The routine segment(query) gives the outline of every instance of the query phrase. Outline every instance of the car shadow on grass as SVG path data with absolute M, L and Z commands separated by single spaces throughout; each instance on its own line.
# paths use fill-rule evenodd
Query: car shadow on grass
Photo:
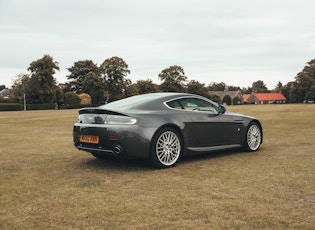
M 109 169 L 122 171 L 144 171 L 161 170 L 156 168 L 152 167 L 146 159 L 139 159 L 119 158 L 121 157 L 104 159 L 100 160 L 95 158 L 91 156 L 91 157 L 80 162 L 81 167 L 85 167 L 99 169 L 104 169 L 108 170 Z M 250 154 L 251 153 L 245 152 L 241 149 L 234 149 L 230 150 L 215 152 L 192 155 L 182 157 L 181 159 L 175 167 L 182 164 L 190 164 L 199 163 L 203 161 L 207 161 L 213 159 L 221 158 L 236 155 Z
M 232 149 L 230 150 L 225 150 L 213 152 L 205 153 L 200 154 L 192 155 L 185 156 L 182 158 L 180 163 L 184 162 L 187 163 L 191 163 L 205 161 L 213 159 L 221 158 L 230 156 L 237 155 L 250 154 L 247 152 L 245 152 L 241 149 Z
M 151 170 L 152 168 L 145 159 L 133 159 L 117 157 L 113 158 L 103 159 L 99 159 L 92 157 L 90 158 L 85 160 L 81 162 L 81 166 L 94 168 L 99 169 L 110 169 L 114 170 L 135 171 L 140 171 Z

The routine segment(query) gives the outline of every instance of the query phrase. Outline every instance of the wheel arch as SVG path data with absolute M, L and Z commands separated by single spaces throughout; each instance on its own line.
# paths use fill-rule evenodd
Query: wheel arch
M 263 142 L 263 132 L 262 125 L 260 121 L 256 119 L 254 119 L 249 122 L 247 127 L 252 123 L 256 123 L 259 127 L 261 131 L 261 145 Z
M 161 129 L 166 128 L 172 128 L 177 131 L 178 135 L 179 134 L 182 141 L 182 150 L 184 154 L 185 150 L 185 141 L 183 133 L 181 128 L 177 125 L 173 123 L 166 123 L 168 124 L 164 124 L 157 129 L 156 130 L 153 135 L 150 142 L 150 148 L 151 150 L 154 138 Z
M 247 152 L 254 152 L 258 150 L 263 141 L 263 135 L 262 126 L 260 122 L 256 119 L 251 119 L 246 126 L 246 130 L 243 143 L 243 149 Z M 260 142 L 258 146 L 255 146 L 253 147 L 249 145 L 249 142 L 253 143 L 252 142 L 252 138 L 256 139 L 256 136 L 252 136 L 251 134 L 250 138 L 251 140 L 248 139 L 248 136 L 249 130 L 254 126 L 260 130 Z M 258 143 L 257 141 L 256 143 Z

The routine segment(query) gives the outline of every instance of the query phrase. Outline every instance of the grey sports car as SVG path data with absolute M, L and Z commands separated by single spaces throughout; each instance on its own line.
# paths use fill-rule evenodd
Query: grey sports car
M 80 109 L 77 121 L 74 125 L 73 136 L 75 147 L 90 153 L 97 158 L 102 159 L 111 156 L 121 156 L 137 158 L 147 158 L 153 166 L 160 168 L 167 168 L 175 165 L 183 155 L 195 154 L 237 148 L 242 148 L 246 151 L 255 151 L 259 149 L 263 139 L 262 125 L 256 118 L 234 113 L 227 112 L 225 107 L 201 96 L 183 93 L 154 93 L 134 96 L 106 104 L 98 107 Z

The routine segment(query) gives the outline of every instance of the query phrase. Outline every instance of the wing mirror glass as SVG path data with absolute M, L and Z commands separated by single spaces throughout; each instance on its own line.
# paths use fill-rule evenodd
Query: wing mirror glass
M 226 108 L 222 105 L 219 105 L 218 110 L 219 115 L 220 114 L 224 114 L 226 112 Z

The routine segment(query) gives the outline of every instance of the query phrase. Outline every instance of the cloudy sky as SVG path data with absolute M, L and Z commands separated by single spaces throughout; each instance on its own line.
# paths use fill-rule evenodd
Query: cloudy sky
M 150 79 L 159 84 L 158 74 L 164 69 L 172 65 L 178 65 L 183 67 L 188 80 L 197 80 L 207 85 L 212 82 L 223 82 L 229 85 L 248 87 L 256 80 L 263 80 L 269 89 L 273 89 L 280 80 L 283 84 L 293 80 L 297 73 L 301 71 L 307 62 L 315 58 L 315 0 L 309 0 L 177 0 L 40 0 L 0 0 L 0 85 L 10 86 L 18 74 L 27 72 L 30 63 L 48 54 L 59 63 L 60 71 L 55 74 L 58 83 L 64 83 L 68 74 L 67 68 L 73 66 L 74 62 L 81 60 L 92 60 L 99 65 L 106 59 L 115 56 L 123 58 L 128 65 L 131 72 L 129 78 L 133 81 Z

